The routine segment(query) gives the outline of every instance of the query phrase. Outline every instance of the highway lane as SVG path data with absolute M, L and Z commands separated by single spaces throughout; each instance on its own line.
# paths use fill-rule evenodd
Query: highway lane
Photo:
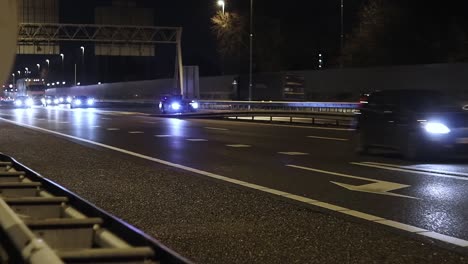
M 164 160 L 289 193 L 325 202 L 458 238 L 468 240 L 466 232 L 468 215 L 466 199 L 468 190 L 468 167 L 463 164 L 410 164 L 390 155 L 362 157 L 353 154 L 351 141 L 352 132 L 341 129 L 323 129 L 210 120 L 185 120 L 156 118 L 125 113 L 75 109 L 70 111 L 54 109 L 16 109 L 2 112 L 1 117 L 21 123 L 31 125 L 90 140 Z

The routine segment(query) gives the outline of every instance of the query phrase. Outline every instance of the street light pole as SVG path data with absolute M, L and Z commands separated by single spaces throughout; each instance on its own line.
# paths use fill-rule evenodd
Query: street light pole
M 250 102 L 252 99 L 252 75 L 253 67 L 252 63 L 253 55 L 253 9 L 254 5 L 253 4 L 253 0 L 250 0 L 250 25 L 249 44 L 249 94 L 248 98 Z
M 40 64 L 36 64 L 36 65 L 38 69 L 38 73 L 40 74 Z
M 16 86 L 15 73 L 12 73 L 13 81 L 13 85 Z
M 222 8 L 223 15 L 225 12 L 225 1 L 224 0 L 220 0 L 217 2 L 218 6 L 221 6 Z
M 340 23 L 341 26 L 340 27 L 341 32 L 340 33 L 340 45 L 341 59 L 340 66 L 343 67 L 343 58 L 344 40 L 344 25 L 343 21 L 344 11 L 344 0 L 341 0 L 341 4 L 340 8 L 341 10 Z
M 60 54 L 62 61 L 62 79 L 64 80 L 65 79 L 64 76 L 64 54 L 62 53 Z
M 82 46 L 80 48 L 82 52 L 81 71 L 82 72 L 81 75 L 81 80 L 79 81 L 84 82 L 85 82 L 85 71 L 84 62 L 85 48 L 86 47 Z

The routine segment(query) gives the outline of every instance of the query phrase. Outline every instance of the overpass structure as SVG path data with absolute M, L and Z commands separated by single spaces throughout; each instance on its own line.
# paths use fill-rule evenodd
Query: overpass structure
M 52 44 L 64 42 L 91 42 L 97 44 L 126 44 L 139 45 L 172 44 L 176 45 L 176 65 L 177 79 L 181 94 L 184 94 L 184 82 L 183 65 L 181 43 L 182 31 L 182 27 L 161 27 L 139 26 L 115 25 L 76 24 L 36 23 L 20 23 L 18 26 L 18 41 L 17 45 L 29 45 Z

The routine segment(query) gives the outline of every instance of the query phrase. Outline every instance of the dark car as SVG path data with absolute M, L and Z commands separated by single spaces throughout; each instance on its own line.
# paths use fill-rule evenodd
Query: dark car
M 72 98 L 70 105 L 71 108 L 81 108 L 94 107 L 95 101 L 95 99 L 91 97 L 85 96 L 76 96 Z
M 401 153 L 405 158 L 413 160 L 433 156 L 446 150 L 468 152 L 468 111 L 464 110 L 463 105 L 441 92 L 429 90 L 389 90 L 372 93 L 361 105 L 356 124 L 357 133 L 356 137 L 357 151 L 361 153 L 367 153 L 370 148 L 383 148 L 395 150 Z
M 174 113 L 195 112 L 199 107 L 199 106 L 198 102 L 194 101 L 195 100 L 184 99 L 182 95 L 167 95 L 161 97 L 159 105 L 159 108 L 162 113 Z

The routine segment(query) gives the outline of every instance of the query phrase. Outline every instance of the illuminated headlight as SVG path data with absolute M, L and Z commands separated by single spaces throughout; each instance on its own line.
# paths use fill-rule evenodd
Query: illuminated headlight
M 435 122 L 428 122 L 424 124 L 424 128 L 426 131 L 427 132 L 433 134 L 446 134 L 450 133 L 450 129 L 445 125 L 441 123 Z
M 82 101 L 78 99 L 76 100 L 75 101 L 76 106 L 77 105 L 81 105 L 82 103 Z
M 67 97 L 66 99 L 67 103 L 71 103 L 72 102 L 72 98 L 71 97 Z
M 197 102 L 192 102 L 191 105 L 194 109 L 198 109 L 199 107 L 199 103 Z
M 163 106 L 161 101 L 159 104 L 159 109 L 162 109 L 162 105 Z
M 25 104 L 28 106 L 32 106 L 33 104 L 33 100 L 31 98 L 27 98 L 29 99 L 26 99 Z
M 94 104 L 94 100 L 92 99 L 88 99 L 87 102 L 88 105 L 93 105 Z
M 180 110 L 181 106 L 180 103 L 175 102 L 171 104 L 172 109 L 175 110 Z
M 44 104 L 46 103 L 46 100 L 43 98 L 41 98 L 41 103 Z
M 57 104 L 59 103 L 59 99 L 54 99 L 54 103 Z
M 23 105 L 23 102 L 21 100 L 17 100 L 14 102 L 15 106 L 19 106 L 18 107 Z
M 47 101 L 47 104 L 51 104 L 52 102 L 52 100 L 51 99 L 47 99 L 46 103 Z
M 64 102 L 64 98 L 62 96 L 60 99 L 59 97 L 59 102 L 63 103 Z

